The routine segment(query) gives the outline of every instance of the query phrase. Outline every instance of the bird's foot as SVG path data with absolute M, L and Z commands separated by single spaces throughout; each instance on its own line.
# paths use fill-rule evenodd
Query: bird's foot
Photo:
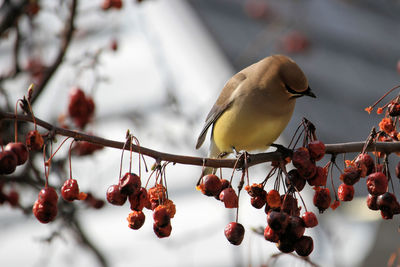
M 275 153 L 276 152 L 278 152 L 282 154 L 282 160 L 284 160 L 289 157 L 291 158 L 293 153 L 293 150 L 285 147 L 285 146 L 278 144 L 273 143 L 269 146 L 275 147 L 276 149 Z

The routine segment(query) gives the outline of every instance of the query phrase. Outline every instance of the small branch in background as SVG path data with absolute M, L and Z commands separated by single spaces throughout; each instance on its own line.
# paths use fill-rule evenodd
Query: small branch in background
M 16 4 L 12 2 L 14 1 L 4 1 L 0 8 L 0 36 L 15 24 L 19 17 L 24 11 L 26 7 L 29 3 L 31 1 L 27 0 L 21 0 Z

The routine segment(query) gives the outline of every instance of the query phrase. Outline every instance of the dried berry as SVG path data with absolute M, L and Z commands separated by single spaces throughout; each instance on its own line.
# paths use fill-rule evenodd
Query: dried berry
M 287 176 L 286 177 L 285 181 L 288 188 L 289 188 L 289 184 L 290 185 L 294 186 L 297 190 L 298 191 L 302 191 L 306 183 L 306 180 L 301 176 L 300 175 L 297 169 L 293 169 L 289 171 Z
M 361 170 L 358 168 L 350 166 L 350 167 L 345 168 L 343 173 L 341 174 L 340 178 L 343 182 L 344 183 L 348 185 L 353 185 L 359 181 L 361 177 Z
M 327 171 L 325 168 L 318 166 L 317 165 L 316 173 L 312 178 L 307 180 L 307 183 L 312 186 L 325 186 L 327 181 Z
M 398 103 L 393 103 L 393 102 L 389 104 L 387 108 L 388 108 L 388 112 L 390 116 L 395 117 L 400 115 L 400 104 Z
M 33 213 L 38 220 L 42 223 L 48 223 L 54 220 L 57 215 L 58 209 L 57 211 L 57 206 L 47 202 L 43 203 L 38 200 L 36 200 L 33 206 Z
M 320 160 L 324 157 L 326 148 L 324 143 L 318 140 L 317 141 L 313 141 L 308 144 L 307 147 L 309 151 L 310 157 L 312 159 L 315 161 L 319 161 Z
M 331 202 L 331 198 L 329 189 L 327 188 L 317 188 L 314 195 L 313 200 L 314 205 L 318 208 L 320 213 L 321 213 L 328 208 L 329 208 Z
M 130 206 L 131 210 L 141 211 L 149 200 L 148 196 L 147 191 L 146 189 L 142 187 L 137 194 L 133 194 L 129 195 L 128 199 L 130 203 Z
M 338 197 L 340 201 L 350 201 L 353 199 L 354 195 L 354 188 L 352 185 L 348 185 L 344 183 L 338 187 Z
M 262 196 L 252 197 L 251 200 L 251 204 L 254 208 L 259 209 L 260 209 L 265 205 L 266 201 L 266 194 L 267 196 L 266 191 L 264 196 Z
M 298 171 L 301 177 L 302 176 L 305 180 L 311 179 L 315 176 L 317 171 L 317 167 L 314 162 L 310 161 L 307 162 L 303 164 L 305 165 L 297 168 Z
M 381 172 L 377 172 L 370 174 L 367 179 L 367 188 L 369 193 L 373 195 L 380 195 L 386 192 L 387 190 L 388 184 L 388 180 L 386 176 L 386 175 Z
M 281 195 L 281 199 L 282 203 L 281 207 L 281 211 L 285 212 L 290 215 L 293 215 L 298 216 L 300 213 L 300 207 L 298 207 L 298 203 L 297 199 L 294 198 L 293 195 L 289 194 L 284 194 L 286 195 Z
M 289 221 L 284 234 L 288 237 L 294 240 L 296 240 L 303 236 L 303 235 L 305 231 L 305 226 L 304 222 L 301 217 L 295 216 L 289 216 Z
M 44 142 L 43 138 L 37 130 L 33 130 L 29 131 L 26 137 L 26 145 L 29 150 L 41 150 L 43 146 Z
M 282 236 L 278 242 L 277 247 L 281 252 L 286 253 L 290 253 L 294 251 L 294 241 L 291 239 L 287 237 L 283 236 L 283 238 Z
M 110 204 L 121 206 L 125 203 L 127 199 L 127 195 L 122 193 L 119 186 L 117 185 L 111 185 L 107 190 L 106 196 L 107 200 Z
M 283 212 L 272 211 L 268 214 L 267 218 L 267 222 L 270 228 L 274 230 L 277 233 L 281 233 L 285 231 L 287 226 L 288 226 L 289 220 L 289 216 L 287 213 Z
M 159 227 L 163 227 L 169 224 L 170 224 L 170 218 L 169 213 L 164 205 L 158 205 L 154 210 L 153 214 L 154 224 L 158 226 Z
M 300 148 L 295 149 L 292 156 L 292 162 L 295 167 L 299 169 L 300 168 L 305 167 L 311 161 L 310 154 L 308 149 L 304 147 L 300 147 Z
M 156 184 L 156 185 L 148 190 L 148 192 L 149 200 L 154 203 L 157 203 L 157 205 L 164 202 L 166 199 L 166 188 L 161 184 Z
M 367 171 L 365 175 L 368 175 L 375 171 L 375 163 L 373 159 L 369 154 L 365 153 L 358 155 L 355 161 L 356 164 L 360 165 L 364 164 L 367 169 Z
M 269 206 L 269 207 L 273 208 L 277 208 L 281 206 L 281 198 L 279 192 L 276 190 L 270 190 L 267 195 L 267 202 Z
M 27 148 L 25 144 L 21 142 L 16 142 L 18 143 L 8 143 L 5 148 L 4 150 L 8 151 L 12 151 L 17 157 L 17 165 L 21 165 L 24 164 L 27 160 L 29 156 L 29 153 Z
M 141 211 L 137 211 L 135 210 L 129 214 L 127 218 L 128 224 L 128 226 L 132 229 L 136 230 L 142 227 L 145 221 L 145 216 L 143 212 Z
M 268 241 L 276 243 L 279 241 L 279 235 L 267 225 L 264 231 L 264 238 Z
M 0 153 L 0 174 L 10 174 L 14 172 L 16 168 L 18 160 L 18 159 L 14 152 L 5 150 L 1 152 Z
M 126 173 L 119 181 L 119 185 L 121 193 L 127 195 L 133 194 L 137 194 L 139 191 L 141 187 L 141 180 L 139 176 L 133 173 Z
M 172 229 L 172 228 L 171 224 L 167 224 L 166 226 L 161 227 L 154 223 L 153 226 L 154 233 L 156 234 L 158 238 L 164 238 L 170 236 Z
M 224 233 L 229 242 L 234 245 L 240 245 L 244 237 L 245 230 L 242 224 L 234 222 L 230 222 L 226 227 L 225 226 Z
M 69 179 L 65 181 L 61 189 L 61 194 L 65 201 L 72 201 L 78 199 L 79 199 L 79 187 L 76 179 Z
M 302 217 L 305 227 L 310 228 L 314 227 L 318 225 L 318 220 L 316 216 L 313 212 L 305 212 L 302 216 Z
M 237 208 L 238 206 L 238 197 L 234 189 L 232 188 L 226 188 L 220 193 L 219 198 L 224 204 L 225 206 L 225 208 Z

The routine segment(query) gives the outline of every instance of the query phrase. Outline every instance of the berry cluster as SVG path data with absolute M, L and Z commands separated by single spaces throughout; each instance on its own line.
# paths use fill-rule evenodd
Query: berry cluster
M 94 115 L 95 105 L 93 99 L 85 94 L 79 87 L 74 87 L 76 88 L 72 88 L 69 94 L 68 113 L 73 120 L 76 125 L 81 128 L 84 128 Z
M 29 153 L 26 145 L 20 142 L 15 142 L 13 143 L 8 143 L 5 147 L 0 153 L 0 174 L 9 174 L 13 173 L 18 165 L 20 165 L 24 164 L 27 160 L 29 156 Z

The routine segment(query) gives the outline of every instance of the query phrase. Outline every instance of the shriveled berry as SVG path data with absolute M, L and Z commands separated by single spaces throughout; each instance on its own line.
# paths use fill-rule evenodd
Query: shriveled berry
M 370 174 L 367 179 L 367 188 L 369 193 L 373 195 L 380 195 L 386 192 L 387 190 L 388 184 L 388 180 L 386 176 L 386 175 L 381 172 L 377 172 Z
M 130 206 L 131 210 L 141 211 L 145 206 L 146 202 L 149 200 L 148 197 L 147 191 L 146 189 L 142 187 L 137 194 L 132 194 L 128 196 L 128 199 L 130 203 Z
M 136 194 L 138 193 L 141 187 L 141 180 L 139 176 L 133 173 L 126 173 L 119 181 L 119 185 L 121 193 L 126 194 L 124 195 Z
M 356 164 L 363 164 L 366 166 L 367 170 L 366 175 L 368 175 L 375 171 L 375 163 L 373 159 L 370 155 L 366 153 L 363 153 L 358 155 L 355 161 Z
M 119 186 L 117 185 L 111 185 L 107 190 L 106 196 L 107 200 L 110 204 L 121 206 L 125 203 L 127 199 L 127 195 L 122 193 Z
M 154 224 L 155 224 L 159 227 L 163 227 L 169 224 L 170 224 L 170 217 L 166 207 L 163 205 L 158 205 L 154 210 L 153 214 Z
M 299 173 L 297 169 L 293 169 L 289 171 L 287 176 L 286 177 L 285 181 L 288 188 L 289 188 L 289 184 L 290 185 L 294 186 L 297 190 L 298 191 L 302 191 L 306 183 L 306 181 Z
M 344 183 L 348 185 L 353 185 L 359 181 L 361 177 L 361 169 L 358 169 L 360 168 L 350 166 L 350 167 L 345 168 L 343 173 L 341 174 L 340 178 L 343 182 Z
M 302 168 L 302 167 L 307 165 L 310 161 L 311 160 L 309 151 L 308 149 L 304 147 L 300 147 L 300 148 L 295 149 L 292 156 L 292 161 L 293 165 L 297 168 Z
M 14 152 L 5 150 L 1 152 L 0 153 L 0 174 L 10 174 L 14 172 L 16 168 L 18 160 L 18 159 Z
M 288 225 L 289 221 L 289 216 L 287 213 L 283 212 L 272 211 L 268 214 L 267 218 L 267 222 L 271 229 L 278 233 L 281 233 L 285 231 Z
M 251 204 L 254 208 L 259 209 L 260 209 L 265 205 L 266 201 L 266 195 L 267 195 L 265 192 L 265 196 L 261 196 L 253 197 L 251 199 Z
M 324 168 L 319 166 L 315 167 L 317 168 L 316 174 L 310 179 L 307 180 L 307 183 L 312 186 L 325 186 L 327 181 L 327 170 Z
M 8 151 L 12 151 L 17 157 L 17 165 L 21 165 L 24 164 L 27 160 L 29 156 L 29 153 L 27 148 L 25 144 L 21 142 L 16 142 L 18 143 L 8 143 L 5 148 L 4 150 Z
M 234 222 L 230 222 L 226 227 L 225 226 L 224 233 L 229 242 L 234 245 L 240 245 L 244 237 L 245 230 L 242 224 Z
M 145 216 L 143 212 L 141 211 L 137 211 L 135 210 L 129 214 L 127 218 L 128 224 L 128 226 L 132 229 L 136 230 L 142 227 L 145 221 Z
M 174 216 L 176 212 L 176 207 L 172 200 L 168 199 L 164 202 L 163 206 L 164 205 L 167 210 L 167 212 L 170 218 L 172 219 Z
M 297 199 L 294 198 L 292 194 L 284 194 L 286 195 L 281 195 L 282 204 L 281 207 L 281 211 L 283 211 L 290 215 L 293 215 L 298 216 L 300 213 L 300 207 L 298 207 L 298 203 Z
M 208 174 L 202 178 L 202 182 L 200 185 L 200 186 L 202 193 L 208 196 L 217 196 L 220 194 L 222 186 L 221 181 L 216 175 L 212 174 Z
M 286 253 L 290 253 L 294 251 L 294 241 L 292 239 L 285 237 L 281 237 L 279 241 L 278 242 L 277 247 L 281 252 Z
M 266 196 L 266 190 L 265 192 L 263 184 L 261 184 L 253 183 L 247 190 L 248 194 L 252 197 L 255 197 Z
M 313 141 L 308 144 L 307 147 L 309 151 L 310 157 L 312 159 L 316 161 L 318 161 L 322 159 L 324 157 L 326 148 L 324 143 L 318 140 L 317 141 Z
M 308 163 L 304 163 L 304 165 L 300 167 L 297 168 L 298 171 L 301 177 L 302 176 L 305 180 L 311 179 L 315 176 L 317 171 L 317 167 L 314 162 L 310 161 L 306 162 Z
M 26 145 L 29 150 L 39 150 L 43 147 L 44 141 L 42 137 L 38 131 L 36 130 L 32 130 L 30 131 L 29 131 L 26 137 Z
M 400 104 L 398 103 L 393 103 L 393 102 L 388 105 L 388 112 L 390 116 L 395 117 L 400 115 Z
M 277 208 L 281 206 L 281 199 L 280 195 L 278 191 L 273 189 L 274 190 L 270 190 L 267 195 L 267 202 L 269 206 L 269 207 L 273 208 Z
M 316 216 L 313 212 L 305 212 L 302 216 L 302 218 L 304 222 L 305 227 L 310 228 L 314 227 L 318 225 L 318 220 Z
M 58 211 L 57 209 L 57 205 L 52 204 L 48 202 L 41 202 L 38 198 L 35 202 L 32 209 L 33 213 L 38 220 L 42 223 L 48 223 L 54 220 L 57 215 Z
M 301 217 L 295 216 L 291 216 L 290 215 L 288 224 L 284 234 L 290 238 L 291 238 L 294 240 L 296 240 L 300 238 L 304 234 L 305 230 L 305 226 L 304 222 Z
M 157 205 L 164 202 L 166 198 L 166 188 L 161 184 L 156 184 L 156 185 L 148 190 L 149 201 L 154 202 L 158 203 Z
M 331 202 L 331 198 L 329 189 L 327 188 L 318 188 L 315 192 L 313 199 L 313 201 L 314 205 L 318 208 L 320 213 L 321 213 L 328 208 L 329 208 Z
M 377 204 L 377 198 L 378 196 L 373 195 L 369 194 L 367 198 L 367 205 L 369 209 L 374 210 L 379 210 L 379 208 Z
M 154 222 L 153 227 L 154 232 L 158 238 L 164 238 L 170 236 L 172 229 L 172 227 L 170 223 L 162 227 L 159 226 L 155 223 Z
M 265 229 L 264 230 L 264 238 L 268 241 L 276 243 L 279 241 L 279 235 L 267 225 Z
M 299 256 L 306 257 L 310 255 L 313 250 L 314 246 L 313 243 L 313 239 L 309 236 L 303 236 L 298 240 L 296 241 L 294 247 L 296 252 Z
M 340 201 L 350 201 L 353 199 L 354 195 L 354 188 L 352 185 L 348 185 L 344 183 L 342 183 L 338 188 L 338 197 Z
M 238 206 L 238 197 L 234 189 L 232 188 L 226 188 L 220 193 L 219 198 L 224 204 L 225 206 L 225 208 L 237 208 Z
M 79 187 L 76 179 L 69 179 L 65 181 L 61 189 L 61 194 L 65 201 L 72 201 L 78 199 L 79 199 Z

